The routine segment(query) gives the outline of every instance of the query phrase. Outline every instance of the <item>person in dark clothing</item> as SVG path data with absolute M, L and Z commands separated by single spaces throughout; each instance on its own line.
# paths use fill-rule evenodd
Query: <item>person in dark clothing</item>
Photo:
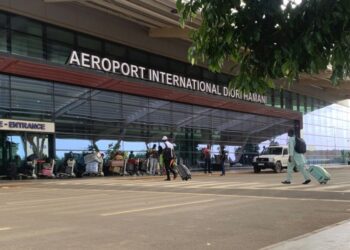
M 220 148 L 221 148 L 220 151 L 220 161 L 221 169 L 222 171 L 221 176 L 225 176 L 225 168 L 224 164 L 226 159 L 226 155 L 225 146 L 222 145 Z
M 174 147 L 172 143 L 169 142 L 167 136 L 163 136 L 162 140 L 164 144 L 163 153 L 164 162 L 166 170 L 167 178 L 166 177 L 165 181 L 170 181 L 170 172 L 172 173 L 174 177 L 173 176 L 174 181 L 177 177 L 177 174 L 173 167 L 172 167 L 174 159 L 175 159 Z

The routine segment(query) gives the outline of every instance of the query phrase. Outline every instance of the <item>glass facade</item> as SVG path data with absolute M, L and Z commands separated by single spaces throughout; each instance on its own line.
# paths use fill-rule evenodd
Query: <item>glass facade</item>
M 0 118 L 9 118 L 23 120 L 35 120 L 55 122 L 56 126 L 56 155 L 61 158 L 64 153 L 71 151 L 77 152 L 88 148 L 93 142 L 100 146 L 100 151 L 106 151 L 109 144 L 121 141 L 121 150 L 132 150 L 138 153 L 145 153 L 148 144 L 158 143 L 163 135 L 170 137 L 177 145 L 178 154 L 190 164 L 195 165 L 198 159 L 201 145 L 211 143 L 217 147 L 213 149 L 214 153 L 218 153 L 218 145 L 225 145 L 231 149 L 231 160 L 234 160 L 234 147 L 245 141 L 256 144 L 284 131 L 293 126 L 294 121 L 290 120 L 204 107 L 149 98 L 76 86 L 55 82 L 43 81 L 6 75 L 0 75 Z M 130 144 L 137 148 L 131 148 Z
M 286 130 L 294 125 L 293 121 L 280 118 L 275 118 L 185 104 L 76 86 L 55 82 L 37 80 L 7 75 L 0 75 L 0 118 L 7 118 L 29 120 L 51 121 L 56 123 L 56 141 L 55 145 L 56 157 L 61 158 L 67 151 L 80 152 L 87 149 L 94 142 L 101 151 L 107 151 L 110 144 L 119 142 L 122 150 L 143 154 L 150 145 L 158 142 L 163 135 L 167 135 L 176 143 L 178 154 L 190 165 L 196 165 L 200 156 L 200 149 L 208 143 L 213 144 L 212 151 L 217 155 L 219 145 L 226 145 L 231 161 L 240 161 L 241 155 L 237 154 L 242 146 L 255 153 L 272 142 L 286 143 Z M 8 13 L 0 13 L 0 52 L 32 58 L 59 65 L 65 64 L 73 49 L 128 62 L 147 67 L 220 84 L 227 85 L 230 77 L 224 74 L 214 74 L 205 69 L 116 43 L 107 41 L 84 34 Z M 267 91 L 267 106 L 301 112 L 303 116 L 303 127 L 302 134 L 308 145 L 307 159 L 311 163 L 336 163 L 345 162 L 350 151 L 350 107 L 327 103 L 321 100 L 280 89 Z

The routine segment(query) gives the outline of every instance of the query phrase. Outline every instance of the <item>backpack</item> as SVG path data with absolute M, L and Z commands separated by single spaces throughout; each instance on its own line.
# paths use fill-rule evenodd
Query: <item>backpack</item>
M 295 152 L 299 153 L 301 154 L 306 153 L 306 144 L 304 140 L 302 138 L 296 137 L 295 140 L 295 146 L 294 148 Z
M 172 161 L 170 160 L 174 159 L 174 157 L 172 149 L 168 147 L 166 143 L 164 143 L 165 145 L 165 147 L 163 151 L 163 158 L 168 161 Z

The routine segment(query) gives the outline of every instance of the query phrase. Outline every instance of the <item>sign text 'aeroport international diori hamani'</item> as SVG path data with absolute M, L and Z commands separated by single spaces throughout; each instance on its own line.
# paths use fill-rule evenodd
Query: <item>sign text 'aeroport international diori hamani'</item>
M 230 89 L 226 86 L 222 86 L 217 84 L 211 83 L 182 76 L 140 66 L 106 58 L 107 57 L 102 58 L 98 56 L 82 52 L 72 51 L 67 63 L 70 65 L 74 65 L 86 68 L 103 71 L 109 73 L 120 74 L 127 77 L 131 77 L 154 82 L 176 87 L 222 96 L 253 102 L 266 104 L 267 100 L 267 97 L 256 93 L 243 93 L 237 89 Z

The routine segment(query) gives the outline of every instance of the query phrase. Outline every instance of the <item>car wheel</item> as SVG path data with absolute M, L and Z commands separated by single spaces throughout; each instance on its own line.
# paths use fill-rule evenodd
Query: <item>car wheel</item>
M 282 166 L 281 162 L 277 162 L 275 166 L 274 171 L 277 173 L 281 173 L 282 171 Z
M 260 167 L 256 166 L 254 166 L 254 173 L 260 173 L 261 170 Z

